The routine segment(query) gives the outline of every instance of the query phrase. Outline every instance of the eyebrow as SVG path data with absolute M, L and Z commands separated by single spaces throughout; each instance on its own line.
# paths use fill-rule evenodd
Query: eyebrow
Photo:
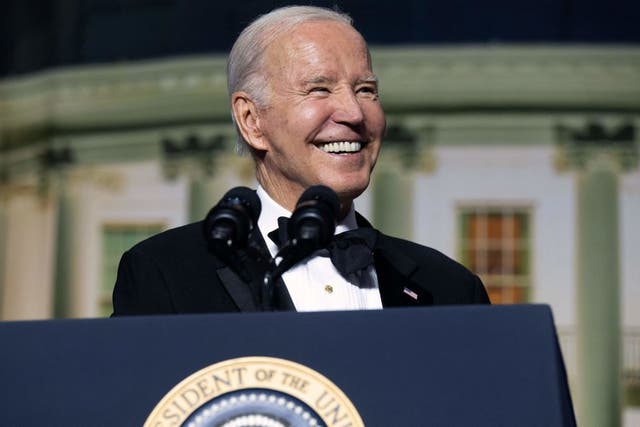
M 372 75 L 365 78 L 357 80 L 357 83 L 369 83 L 378 84 L 379 81 L 377 77 L 378 76 Z
M 330 78 L 323 76 L 319 76 L 317 77 L 311 78 L 304 81 L 304 85 L 322 84 L 333 83 L 335 82 L 335 79 Z
M 319 76 L 303 81 L 304 85 L 323 84 L 331 83 L 335 83 L 335 79 L 323 76 Z M 356 84 L 368 83 L 371 84 L 378 84 L 378 78 L 374 75 L 372 75 L 364 78 L 360 78 L 356 80 Z

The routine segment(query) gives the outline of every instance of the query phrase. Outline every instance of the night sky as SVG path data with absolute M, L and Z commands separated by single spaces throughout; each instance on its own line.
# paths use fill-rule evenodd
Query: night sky
M 3 2 L 0 16 L 0 76 L 19 74 L 52 66 L 134 60 L 155 57 L 218 52 L 227 52 L 238 34 L 253 18 L 277 6 L 296 3 L 281 1 L 239 1 L 224 3 L 208 0 L 10 0 Z M 631 44 L 640 45 L 640 1 L 625 0 L 401 0 L 376 2 L 369 0 L 335 1 L 307 1 L 296 2 L 332 7 L 336 5 L 354 18 L 355 24 L 371 45 L 488 43 Z

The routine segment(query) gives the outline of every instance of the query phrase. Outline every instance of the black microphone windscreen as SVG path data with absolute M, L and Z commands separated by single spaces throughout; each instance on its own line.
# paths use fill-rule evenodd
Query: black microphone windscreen
M 298 205 L 302 204 L 308 201 L 317 200 L 321 201 L 327 204 L 330 208 L 334 217 L 337 217 L 339 213 L 339 200 L 337 194 L 329 187 L 322 185 L 315 185 L 306 189 L 300 197 L 297 204 Z
M 231 201 L 235 199 L 241 202 L 241 204 L 247 208 L 247 211 L 253 223 L 256 223 L 261 211 L 261 203 L 256 191 L 244 186 L 240 186 L 231 189 L 222 198 L 223 201 Z

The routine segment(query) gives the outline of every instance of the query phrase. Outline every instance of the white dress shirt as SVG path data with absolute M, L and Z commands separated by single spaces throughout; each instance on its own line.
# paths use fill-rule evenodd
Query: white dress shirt
M 284 273 L 282 277 L 297 311 L 347 310 L 370 309 L 381 309 L 382 305 L 375 268 L 371 266 L 358 277 L 354 274 L 350 275 L 349 280 L 345 279 L 337 270 L 330 260 L 328 250 L 323 249 L 316 252 Z M 276 255 L 278 251 L 277 245 L 269 238 L 267 234 L 278 227 L 278 218 L 282 216 L 290 217 L 291 213 L 273 200 L 260 185 L 256 191 L 263 206 L 258 220 L 258 225 L 263 237 L 272 256 Z M 335 232 L 337 234 L 357 228 L 354 207 L 337 226 Z

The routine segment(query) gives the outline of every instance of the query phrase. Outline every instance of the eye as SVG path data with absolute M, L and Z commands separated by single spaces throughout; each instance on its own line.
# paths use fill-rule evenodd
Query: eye
M 359 94 L 377 96 L 378 94 L 377 88 L 376 86 L 368 85 L 364 85 L 366 86 L 361 86 L 356 89 L 356 92 Z
M 317 87 L 312 87 L 309 91 L 309 93 L 329 93 L 329 89 L 327 87 L 321 86 L 315 86 Z

